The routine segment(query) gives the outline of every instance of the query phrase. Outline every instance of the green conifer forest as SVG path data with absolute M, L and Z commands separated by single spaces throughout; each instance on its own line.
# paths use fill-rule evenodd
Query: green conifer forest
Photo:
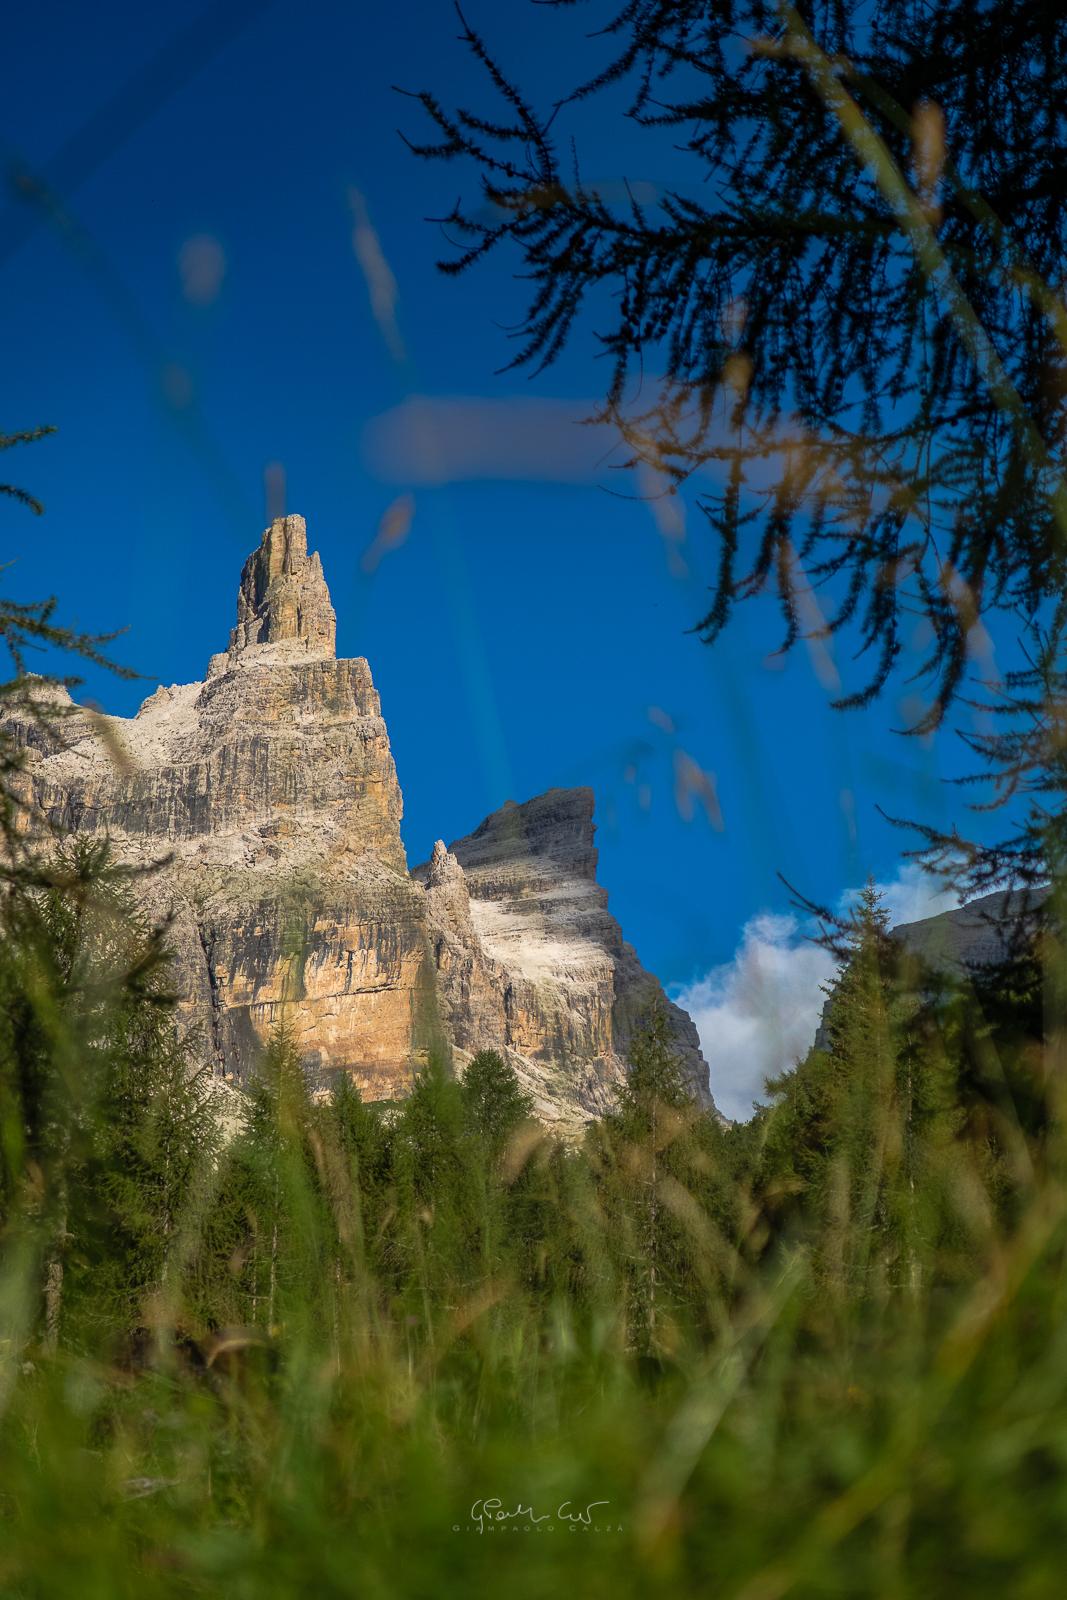
M 562 1569 L 584 1593 L 675 1594 L 707 1582 L 736 1595 L 1010 1592 L 1023 1552 L 1035 1595 L 1056 1592 L 1067 1426 L 1062 1304 L 1067 1202 L 1062 1083 L 1041 1019 L 1042 963 L 1056 959 L 1053 933 L 983 989 L 913 970 L 889 937 L 875 890 L 863 896 L 817 1048 L 772 1084 L 768 1103 L 749 1123 L 727 1126 L 686 1099 L 661 1013 L 649 1013 L 631 1044 L 631 1078 L 617 1110 L 565 1145 L 536 1123 L 511 1069 L 492 1051 L 476 1055 L 460 1077 L 445 1054 L 432 1056 L 399 1104 L 366 1103 L 344 1077 L 328 1098 L 312 1098 L 284 1024 L 271 1041 L 238 1128 L 224 1131 L 173 1019 L 165 947 L 102 849 L 74 843 L 8 881 L 0 942 L 2 1142 L 0 1588 L 12 1596 L 470 1593 L 492 1578 L 533 1597 Z

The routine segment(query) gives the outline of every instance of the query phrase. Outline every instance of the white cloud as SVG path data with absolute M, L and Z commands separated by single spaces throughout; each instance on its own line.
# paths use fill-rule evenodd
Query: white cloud
M 879 886 L 892 926 L 917 921 L 956 907 L 959 903 L 958 896 L 948 891 L 936 889 L 934 880 L 914 861 L 903 865 L 893 882 Z M 845 906 L 855 895 L 853 891 L 844 897 Z
M 837 967 L 833 956 L 806 936 L 812 929 L 803 927 L 796 916 L 763 912 L 746 923 L 733 958 L 690 983 L 672 988 L 672 998 L 693 1017 L 710 1070 L 711 1087 L 718 1107 L 729 1117 L 742 1120 L 752 1115 L 753 1103 L 761 1098 L 765 1079 L 791 1067 L 813 1043 L 825 1000 L 822 986 L 832 978 Z M 893 925 L 934 915 L 957 904 L 954 897 L 938 889 L 915 863 L 907 863 L 891 883 L 879 886 Z M 846 911 L 859 891 L 851 890 L 841 897 L 840 908 Z
M 813 1041 L 824 999 L 821 986 L 831 979 L 836 965 L 830 953 L 803 938 L 797 918 L 763 913 L 748 921 L 733 959 L 671 994 L 678 1004 L 689 1012 L 697 1028 L 704 1056 L 709 1061 L 711 1088 L 720 1111 L 736 1120 L 751 1116 L 754 1102 L 761 1096 L 765 1079 L 789 1066 Z

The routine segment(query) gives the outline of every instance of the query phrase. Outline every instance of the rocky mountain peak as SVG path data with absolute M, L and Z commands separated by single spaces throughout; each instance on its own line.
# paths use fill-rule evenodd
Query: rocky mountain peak
M 446 847 L 438 841 L 428 862 L 412 869 L 414 881 L 426 884 L 439 1002 L 450 1038 L 462 1053 L 492 1047 L 513 1061 L 544 1119 L 560 1122 L 609 1110 L 626 1073 L 625 1056 L 633 1029 L 656 1002 L 664 1005 L 682 1071 L 700 1102 L 712 1107 L 707 1069 L 691 1019 L 667 999 L 655 978 L 644 970 L 608 908 L 607 893 L 597 881 L 593 791 L 587 788 L 555 789 L 519 804 L 509 799 L 470 834 Z
M 259 547 L 247 558 L 242 571 L 238 598 L 237 623 L 230 637 L 229 656 L 233 658 L 250 649 L 267 645 L 288 645 L 285 655 L 331 659 L 335 657 L 336 620 L 318 553 L 308 554 L 305 520 L 299 515 L 275 518 L 263 534 Z
M 563 870 L 576 877 L 595 881 L 598 854 L 594 844 L 594 794 L 589 787 L 555 788 L 521 804 L 509 800 L 481 823 L 474 833 L 453 847 L 463 868 L 479 867 L 485 862 L 528 861 L 534 869 L 548 872 Z
M 451 882 L 463 882 L 463 870 L 457 857 L 447 849 L 443 840 L 438 839 L 434 844 L 428 867 L 427 882 L 430 887 L 438 887 Z
M 707 1069 L 691 1020 L 671 1004 L 624 939 L 596 877 L 594 798 L 591 789 L 555 789 L 520 804 L 509 801 L 450 848 L 438 839 L 429 860 L 409 875 L 400 830 L 403 799 L 368 662 L 335 657 L 335 619 L 318 554 L 309 554 L 304 519 L 291 515 L 273 520 L 241 571 L 237 618 L 228 649 L 212 657 L 206 681 L 160 687 L 132 718 L 90 716 L 69 702 L 68 736 L 60 747 L 40 742 L 32 715 L 8 705 L 4 721 L 27 753 L 24 799 L 49 841 L 52 830 L 108 837 L 116 860 L 135 869 L 147 912 L 167 928 L 182 1016 L 203 1062 L 225 1078 L 248 1082 L 257 1072 L 263 1045 L 284 1022 L 313 1083 L 323 1089 L 345 1072 L 369 1099 L 399 1100 L 432 1046 L 446 1042 L 459 1069 L 480 1050 L 494 1048 L 514 1066 L 543 1120 L 572 1133 L 616 1103 L 632 1030 L 651 1002 L 664 1003 L 684 1069 L 701 1103 L 711 1106 Z

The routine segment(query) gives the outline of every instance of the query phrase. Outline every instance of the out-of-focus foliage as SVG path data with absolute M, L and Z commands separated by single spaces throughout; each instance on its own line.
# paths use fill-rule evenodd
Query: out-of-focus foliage
M 62 723 L 72 712 L 68 692 L 82 681 L 76 675 L 32 672 L 30 666 L 34 652 L 48 653 L 50 666 L 58 654 L 91 662 L 128 679 L 138 675 L 130 669 L 116 664 L 108 657 L 107 648 L 119 634 L 87 634 L 56 622 L 56 597 L 34 602 L 19 602 L 0 596 L 0 640 L 15 675 L 0 683 L 0 873 L 9 878 L 24 863 L 23 821 L 27 814 L 27 792 L 23 777 L 29 745 L 56 747 L 63 741 Z M 0 434 L 0 450 L 35 441 L 55 431 L 48 426 L 8 435 Z M 0 495 L 9 495 L 39 515 L 43 509 L 39 501 L 19 486 L 0 483 Z
M 419 152 L 477 166 L 483 209 L 459 206 L 445 222 L 469 247 L 442 264 L 454 273 L 501 245 L 514 244 L 533 288 L 515 360 L 547 362 L 559 354 L 595 289 L 601 339 L 613 362 L 608 404 L 659 469 L 684 475 L 711 459 L 732 469 L 729 493 L 707 501 L 724 549 L 719 594 L 702 627 L 711 637 L 723 626 L 734 598 L 776 580 L 793 629 L 796 560 L 848 575 L 841 615 L 866 605 L 865 637 L 881 651 L 876 684 L 895 659 L 907 569 L 937 630 L 933 661 L 947 697 L 958 687 L 970 606 L 1018 602 L 1028 611 L 1064 585 L 1058 454 L 1063 438 L 1063 312 L 1058 293 L 1066 244 L 1063 199 L 1067 21 L 1053 4 L 927 5 L 891 0 L 867 7 L 817 3 L 806 15 L 758 0 L 628 0 L 605 32 L 609 63 L 550 116 L 539 116 L 501 74 L 481 37 L 464 33 L 500 95 L 503 123 L 468 108 L 453 112 L 428 92 L 420 97 L 442 137 Z M 675 128 L 692 162 L 691 182 L 627 204 L 584 181 L 563 132 L 566 107 L 627 80 L 634 88 L 627 113 L 642 126 Z M 756 562 L 741 569 L 742 492 L 750 465 L 785 452 L 789 467 L 766 492 Z M 668 379 L 661 405 L 641 424 L 625 419 L 628 378 L 656 360 Z M 725 391 L 733 418 L 725 430 L 713 427 L 716 399 Z M 808 508 L 815 521 L 797 542 L 792 524 Z
M 1027 640 L 1033 664 L 987 691 L 1003 729 L 972 741 L 998 781 L 1000 798 L 1031 793 L 1028 821 L 999 847 L 976 851 L 954 836 L 931 836 L 932 857 L 960 869 L 972 893 L 1018 877 L 1040 882 L 1048 872 L 1047 794 L 1062 802 L 1063 631 L 1067 621 L 1067 497 L 1063 469 L 1067 312 L 1064 306 L 1067 17 L 1055 3 L 887 0 L 864 6 L 824 0 L 802 8 L 760 0 L 627 0 L 599 16 L 604 68 L 540 111 L 492 52 L 492 43 L 464 22 L 464 42 L 486 73 L 487 102 L 457 106 L 431 90 L 417 96 L 435 131 L 415 152 L 471 171 L 475 184 L 442 221 L 454 250 L 439 264 L 453 274 L 502 251 L 528 289 L 513 364 L 550 365 L 589 323 L 611 371 L 602 417 L 616 424 L 636 460 L 668 491 L 691 479 L 718 548 L 717 581 L 698 632 L 713 642 L 742 600 L 773 592 L 783 615 L 784 646 L 839 633 L 872 662 L 866 681 L 838 696 L 839 706 L 865 705 L 883 687 L 922 617 L 930 645 L 916 675 L 931 691 L 909 732 L 936 728 L 976 664 L 991 677 L 983 615 L 998 613 Z M 567 117 L 577 103 L 589 102 L 643 130 L 647 165 L 609 183 L 588 174 Z M 649 182 L 668 149 L 672 176 L 666 185 Z M 549 9 L 577 9 L 582 0 L 550 0 Z
M 0 433 L 0 450 L 5 450 L 26 443 L 31 443 L 55 431 L 52 427 L 45 426 L 9 434 Z M 37 515 L 42 514 L 44 508 L 40 501 L 27 490 L 17 485 L 5 482 L 0 484 L 0 494 L 14 499 Z
M 661 1013 L 636 1030 L 619 1107 L 569 1146 L 536 1123 L 509 1065 L 485 1051 L 460 1075 L 434 1054 L 401 1104 L 367 1104 L 344 1076 L 325 1100 L 310 1094 L 283 1016 L 234 1139 L 220 1142 L 166 997 L 160 941 L 143 927 L 100 847 L 77 843 L 51 864 L 47 885 L 9 888 L 0 943 L 3 1182 L 0 1279 L 0 1588 L 13 1595 L 469 1593 L 491 1579 L 531 1598 L 562 1579 L 588 1594 L 676 1595 L 708 1584 L 734 1595 L 1054 1592 L 1067 1513 L 1059 1464 L 1067 1447 L 1067 1382 L 1061 1306 L 1067 1227 L 1062 1088 L 1041 1025 L 1041 947 L 976 988 L 908 965 L 872 892 L 854 923 L 850 957 L 832 987 L 820 1047 L 779 1080 L 753 1122 L 729 1128 L 688 1101 Z

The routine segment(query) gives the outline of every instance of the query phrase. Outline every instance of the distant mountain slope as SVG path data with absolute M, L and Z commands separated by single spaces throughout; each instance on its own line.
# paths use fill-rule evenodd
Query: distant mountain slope
M 1021 937 L 1025 940 L 1026 922 L 1046 898 L 1047 889 L 1027 891 L 1000 891 L 975 899 L 966 906 L 893 927 L 890 934 L 925 965 L 937 971 L 963 974 L 976 968 L 993 966 L 1014 953 Z M 832 1001 L 829 997 L 824 1005 L 814 1043 L 816 1049 L 825 1049 L 828 1044 L 828 1018 Z
M 520 805 L 509 801 L 469 835 L 447 848 L 439 840 L 431 861 L 413 869 L 413 877 L 427 886 L 441 1001 L 456 1046 L 471 1051 L 487 1044 L 512 1055 L 539 1095 L 558 1098 L 565 1085 L 589 1113 L 608 1109 L 625 1074 L 624 1054 L 635 1022 L 653 1001 L 666 1009 L 685 1075 L 698 1099 L 711 1106 L 707 1068 L 691 1018 L 667 999 L 658 981 L 644 970 L 608 908 L 608 893 L 597 883 L 592 790 L 554 789 Z
M 914 922 L 899 925 L 891 931 L 910 951 L 934 967 L 965 969 L 972 966 L 988 966 L 1003 960 L 1010 952 L 1022 919 L 1040 905 L 1048 892 L 1044 888 L 1025 893 L 1018 891 L 999 891 L 972 901 L 967 906 Z

